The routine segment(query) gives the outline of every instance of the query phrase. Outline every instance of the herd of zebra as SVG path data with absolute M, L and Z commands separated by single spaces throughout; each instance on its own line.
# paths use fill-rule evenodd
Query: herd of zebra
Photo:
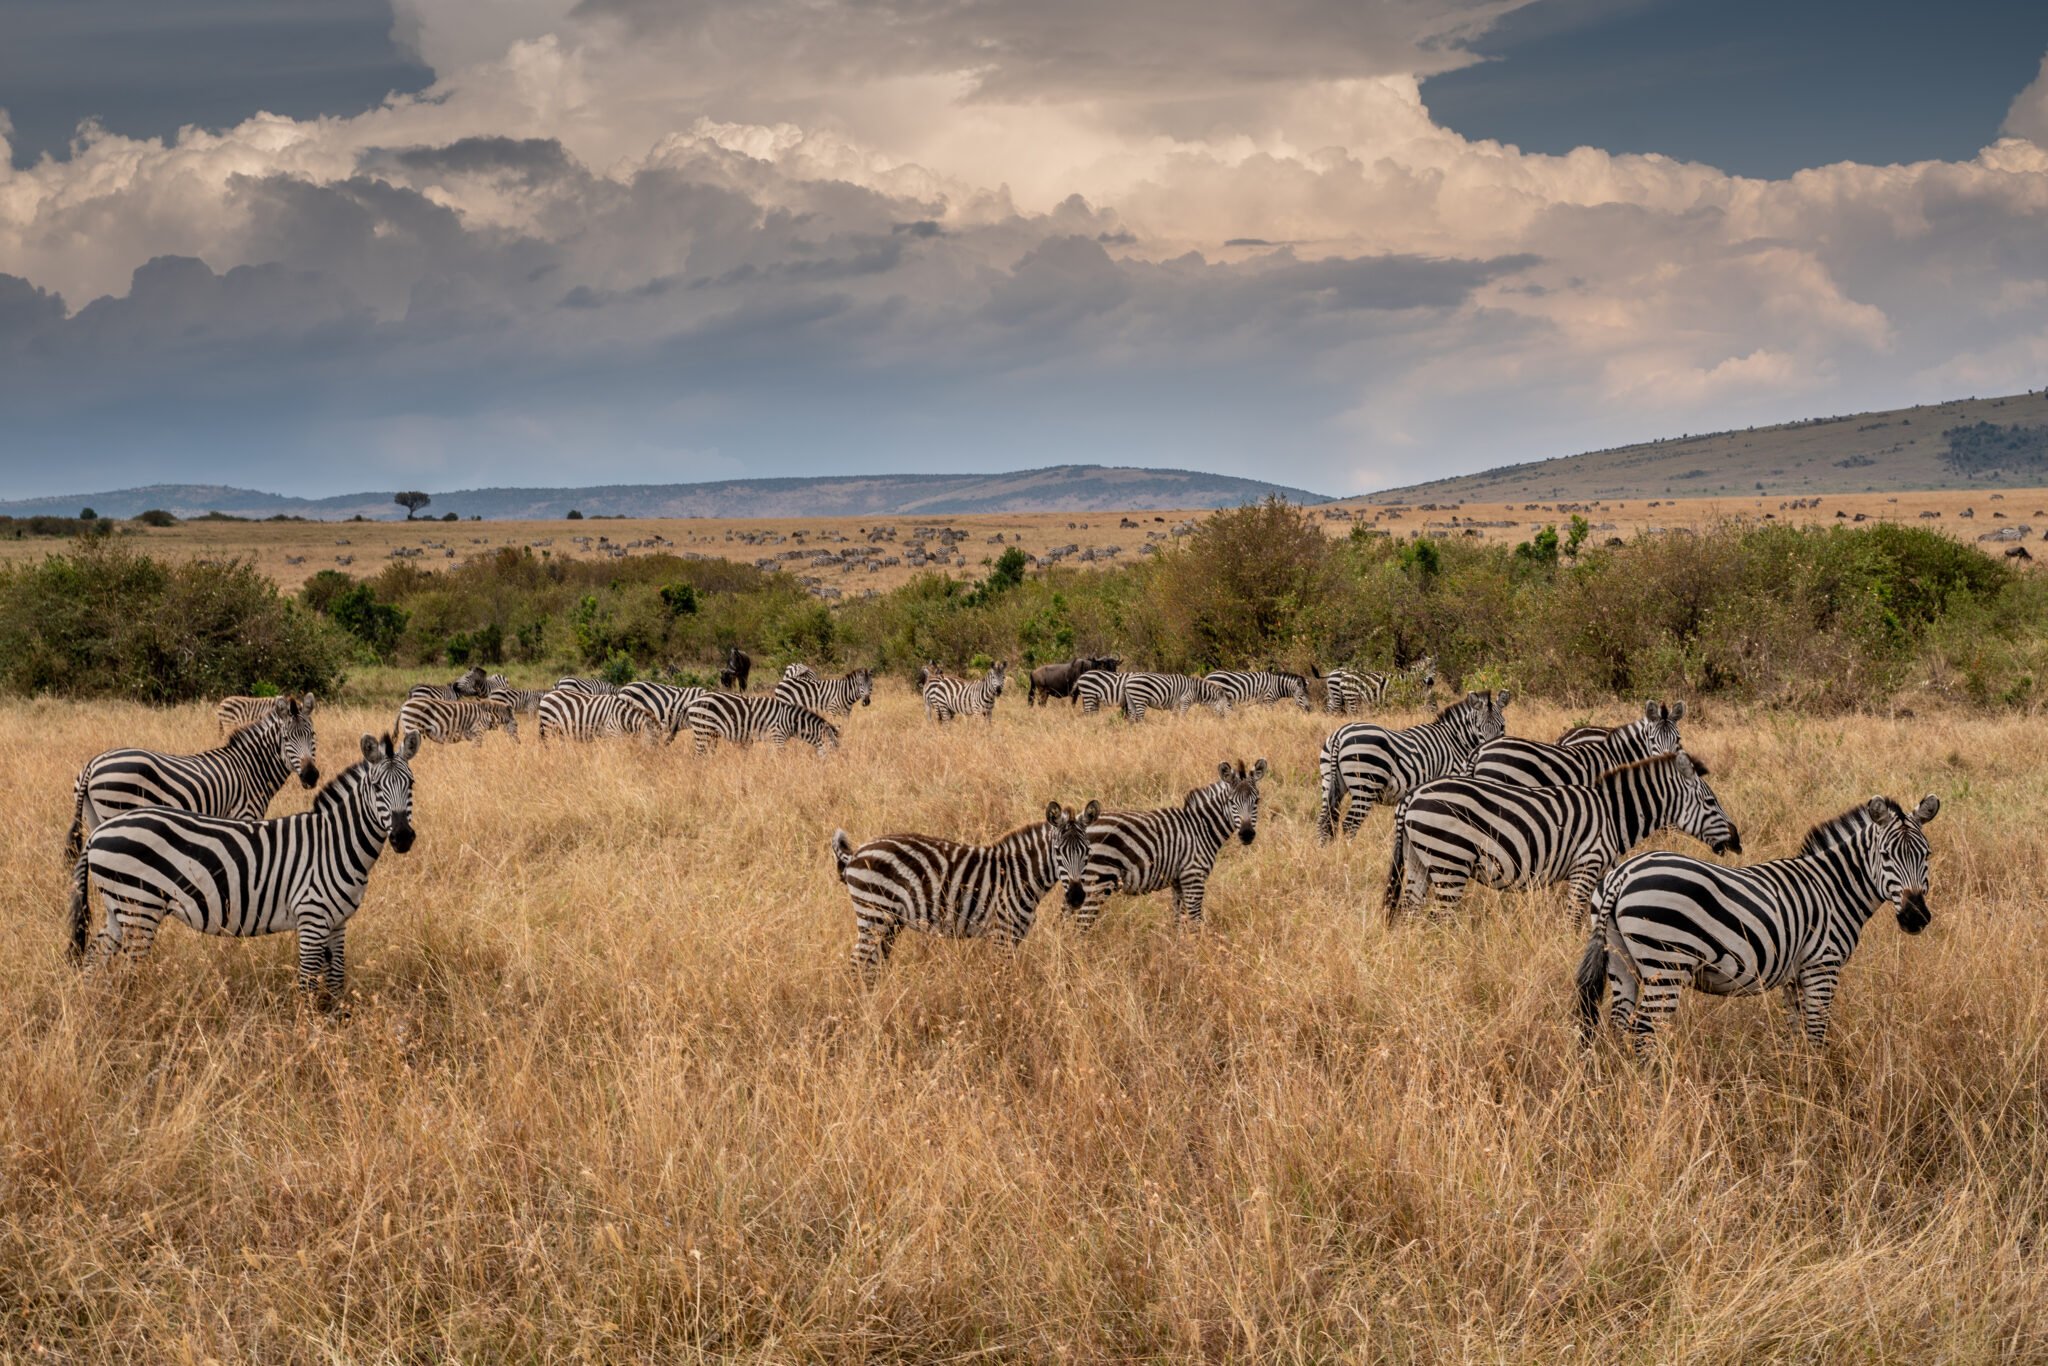
M 1814 826 L 1795 855 L 1742 868 L 1675 853 L 1629 854 L 1651 834 L 1675 829 L 1720 855 L 1740 855 L 1740 834 L 1679 734 L 1686 704 L 1651 702 L 1626 725 L 1574 727 L 1553 743 L 1506 735 L 1507 691 L 1472 691 L 1416 726 L 1342 723 L 1319 747 L 1318 839 L 1355 835 L 1376 805 L 1395 806 L 1384 912 L 1456 906 L 1471 882 L 1506 891 L 1565 885 L 1567 909 L 1587 935 L 1576 979 L 1581 1026 L 1589 1036 L 1611 991 L 1610 1020 L 1641 1048 L 1674 1011 L 1683 987 L 1730 996 L 1782 989 L 1796 1025 L 1822 1043 L 1838 978 L 1872 913 L 1889 903 L 1908 934 L 1927 925 L 1928 825 L 1941 807 L 1931 794 L 1912 809 L 1880 795 Z M 269 802 L 295 773 L 308 789 L 318 784 L 312 696 L 226 699 L 216 714 L 225 742 L 193 756 L 126 748 L 95 756 L 78 775 L 66 856 L 73 861 L 69 935 L 74 956 L 145 952 L 166 915 L 208 934 L 296 934 L 300 985 L 340 993 L 345 983 L 344 932 L 385 844 L 404 854 L 413 844 L 411 762 L 423 740 L 468 741 L 533 714 L 541 738 L 674 737 L 687 726 L 701 753 L 721 742 L 800 740 L 829 751 L 840 732 L 827 718 L 873 703 L 873 673 L 862 668 L 835 680 L 792 664 L 765 696 L 744 692 L 749 662 L 736 651 L 724 678 L 738 690 L 565 678 L 546 691 L 521 691 L 477 667 L 451 683 L 413 688 L 390 735 L 361 737 L 361 758 L 319 789 L 310 812 L 266 821 Z M 906 832 L 855 845 L 843 829 L 831 839 L 835 867 L 855 911 L 854 969 L 871 981 L 905 926 L 950 937 L 1022 941 L 1045 895 L 1059 885 L 1065 912 L 1087 931 L 1110 895 L 1170 892 L 1177 922 L 1198 927 L 1215 862 L 1231 837 L 1254 842 L 1268 762 L 1227 761 L 1176 804 L 1138 811 L 1049 803 L 1043 817 L 986 846 Z M 1133 722 L 1152 711 L 1287 702 L 1311 710 L 1307 679 L 1275 670 L 1187 675 L 1120 671 L 1120 660 L 1094 656 L 1032 671 L 1030 702 L 1065 696 L 1088 712 L 1117 704 Z M 1000 662 L 971 683 L 927 664 L 917 682 L 928 716 L 992 716 L 1007 672 Z M 1338 670 L 1323 677 L 1326 709 L 1345 714 L 1384 699 L 1399 682 L 1431 687 L 1435 672 L 1426 660 L 1403 677 Z M 101 891 L 102 928 L 91 936 L 90 888 Z

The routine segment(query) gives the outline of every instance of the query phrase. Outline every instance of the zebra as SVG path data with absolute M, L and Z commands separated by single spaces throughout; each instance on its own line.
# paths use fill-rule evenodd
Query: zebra
M 439 699 L 409 697 L 402 705 L 397 718 L 398 734 L 416 733 L 442 744 L 481 740 L 488 731 L 502 727 L 514 743 L 519 743 L 515 711 L 510 704 L 496 699 L 451 701 Z
M 1131 675 L 1114 672 L 1091 671 L 1082 675 L 1075 683 L 1069 703 L 1078 703 L 1083 713 L 1094 714 L 1106 708 L 1119 708 L 1123 705 L 1125 684 Z
M 1465 770 L 1474 751 L 1504 732 L 1504 710 L 1511 700 L 1511 692 L 1502 689 L 1498 694 L 1476 691 L 1445 707 L 1432 721 L 1397 730 L 1360 722 L 1340 726 L 1323 741 L 1318 757 L 1323 795 L 1317 823 L 1318 841 L 1326 843 L 1333 839 L 1338 815 L 1349 797 L 1349 809 L 1344 812 L 1343 831 L 1348 836 L 1356 833 L 1377 801 L 1399 798 L 1422 783 Z
M 1268 670 L 1256 672 L 1232 671 L 1215 671 L 1206 675 L 1203 681 L 1212 689 L 1223 696 L 1229 705 L 1271 704 L 1290 699 L 1303 713 L 1312 710 L 1306 678 L 1298 674 Z
M 1125 717 L 1132 722 L 1141 722 L 1148 709 L 1159 709 L 1182 713 L 1197 704 L 1209 705 L 1219 717 L 1227 714 L 1231 702 L 1223 692 L 1204 679 L 1176 673 L 1137 672 L 1126 675 L 1122 699 Z
M 981 714 L 992 724 L 995 704 L 1004 688 L 1007 661 L 998 661 L 979 682 L 971 683 L 941 675 L 927 680 L 923 690 L 927 711 L 942 724 L 956 716 Z
M 1600 743 L 1607 738 L 1615 728 L 1591 724 L 1583 724 L 1570 727 L 1559 736 L 1555 744 L 1568 747 Z
M 739 692 L 746 692 L 752 666 L 752 657 L 735 645 L 730 647 L 725 665 L 720 669 L 720 687 Z
M 514 689 L 508 685 L 493 688 L 485 700 L 509 706 L 515 713 L 537 716 L 540 703 L 547 695 L 547 690 Z
M 222 746 L 193 755 L 173 755 L 138 749 L 111 750 L 94 757 L 78 774 L 74 786 L 74 816 L 66 839 L 65 858 L 74 859 L 93 830 L 116 813 L 140 807 L 168 807 L 210 816 L 250 819 L 263 817 L 271 801 L 295 771 L 306 789 L 317 785 L 316 742 L 311 715 L 291 699 L 284 710 L 233 732 Z
M 362 761 L 347 767 L 316 794 L 310 811 L 273 820 L 230 818 L 161 808 L 133 810 L 111 818 L 94 831 L 75 862 L 69 904 L 70 954 L 83 961 L 89 946 L 90 886 L 97 882 L 104 918 L 93 962 L 103 962 L 119 952 L 138 957 L 148 951 L 163 919 L 173 916 L 201 932 L 242 937 L 291 931 L 298 937 L 298 985 L 306 990 L 322 985 L 337 998 L 345 987 L 345 926 L 360 905 L 373 867 L 387 842 L 401 855 L 413 847 L 413 779 L 409 764 L 421 741 L 417 731 L 401 738 L 362 736 Z
M 707 694 L 707 689 L 694 686 L 682 687 L 650 681 L 640 681 L 624 685 L 619 695 L 636 701 L 652 712 L 665 740 L 671 742 L 683 727 L 689 706 Z
M 570 676 L 557 679 L 551 691 L 567 695 L 609 695 L 619 692 L 618 686 L 603 678 Z
M 1931 921 L 1927 900 L 1930 851 L 1923 831 L 1942 807 L 1931 793 L 1911 812 L 1882 794 L 1810 829 L 1797 856 L 1730 869 L 1672 853 L 1642 854 L 1618 866 L 1603 880 L 1593 902 L 1593 923 L 1576 976 L 1581 1034 L 1588 1039 L 1597 1027 L 1601 999 L 1612 988 L 1611 1022 L 1632 1035 L 1638 1053 L 1646 1049 L 1652 1032 L 1675 1012 L 1683 986 L 1717 995 L 1754 995 L 1782 987 L 1794 1023 L 1815 1047 L 1826 1042 L 1832 998 L 1867 921 L 1880 905 L 1891 903 L 1902 931 L 1916 935 Z
M 450 684 L 421 684 L 413 686 L 408 692 L 408 698 L 425 698 L 452 701 L 485 697 L 490 690 L 493 677 L 501 686 L 505 681 L 502 676 L 487 675 L 480 664 L 467 670 Z
M 267 716 L 287 711 L 291 703 L 296 701 L 302 711 L 310 714 L 316 703 L 315 695 L 310 692 L 299 695 L 288 694 L 270 697 L 232 696 L 223 699 L 216 711 L 217 730 L 223 737 Z
M 853 902 L 857 928 L 851 964 L 870 983 L 889 956 L 898 933 L 905 925 L 953 938 L 978 938 L 989 934 L 1013 949 L 1032 928 L 1038 904 L 1056 883 L 1064 884 L 1067 907 L 1079 907 L 1090 853 L 1090 828 L 1100 814 L 1099 802 L 1090 801 L 1080 813 L 1053 800 L 1046 809 L 1044 821 L 1025 826 L 988 845 L 972 845 L 920 834 L 889 835 L 855 847 L 844 829 L 836 830 L 831 843 L 838 876 Z
M 1425 656 L 1408 668 L 1391 674 L 1363 670 L 1333 669 L 1325 677 L 1325 711 L 1331 714 L 1351 715 L 1361 713 L 1369 706 L 1380 707 L 1396 687 L 1413 684 L 1426 697 L 1437 681 L 1434 656 Z
M 935 661 L 927 661 L 919 667 L 915 679 L 915 686 L 923 704 L 924 715 L 929 720 L 934 714 L 931 699 L 926 693 L 927 684 L 932 680 L 946 676 L 943 666 Z
M 783 678 L 776 685 L 771 695 L 822 715 L 850 716 L 854 705 L 872 706 L 872 670 L 861 668 L 850 672 L 840 679 L 825 679 L 813 673 L 807 677 Z
M 582 741 L 637 734 L 651 745 L 659 733 L 660 724 L 654 713 L 640 702 L 617 693 L 595 694 L 568 692 L 556 689 L 543 698 L 538 711 L 538 735 L 543 743 L 553 738 L 564 738 Z
M 1088 824 L 1089 853 L 1083 903 L 1072 911 L 1082 932 L 1092 928 L 1107 897 L 1116 891 L 1136 896 L 1170 889 L 1176 922 L 1200 928 L 1207 883 L 1218 854 L 1233 833 L 1247 846 L 1255 839 L 1260 802 L 1259 782 L 1269 773 L 1266 759 L 1247 769 L 1244 761 L 1219 763 L 1219 780 L 1188 792 L 1179 806 L 1145 810 L 1104 812 Z
M 822 752 L 838 748 L 839 729 L 814 712 L 778 697 L 718 692 L 708 692 L 688 708 L 685 720 L 693 734 L 695 751 L 699 756 L 709 754 L 721 740 L 743 745 L 764 739 L 779 746 L 792 739 L 804 741 Z
M 1513 786 L 1536 787 L 1591 784 L 1605 770 L 1639 759 L 1682 751 L 1678 723 L 1685 714 L 1686 704 L 1649 701 L 1640 720 L 1613 729 L 1597 741 L 1587 737 L 1569 746 L 1516 737 L 1500 737 L 1484 745 L 1472 759 L 1472 775 Z M 1705 764 L 1695 757 L 1692 764 L 1703 776 L 1709 772 Z
M 1457 905 L 1471 880 L 1505 891 L 1569 882 L 1567 910 L 1582 923 L 1601 876 L 1632 847 L 1659 830 L 1675 827 L 1706 844 L 1715 854 L 1741 853 L 1739 834 L 1714 793 L 1682 751 L 1635 761 L 1605 771 L 1591 785 L 1529 788 L 1472 777 L 1446 777 L 1411 790 L 1396 810 L 1392 858 L 1383 903 L 1390 923 L 1401 908 L 1419 909 L 1427 891 L 1442 905 Z

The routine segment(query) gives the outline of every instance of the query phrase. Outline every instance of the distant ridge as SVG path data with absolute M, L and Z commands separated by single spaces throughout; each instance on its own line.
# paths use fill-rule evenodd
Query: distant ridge
M 1099 511 L 1142 508 L 1201 509 L 1235 506 L 1275 495 L 1303 505 L 1329 502 L 1325 495 L 1260 481 L 1186 470 L 1072 465 L 988 475 L 885 475 L 746 479 L 687 484 L 641 484 L 564 488 L 493 488 L 434 492 L 424 516 L 479 516 L 488 520 L 552 520 L 574 509 L 588 516 L 755 518 L 868 515 L 897 516 Z M 86 506 L 105 517 L 124 518 L 155 508 L 188 518 L 212 511 L 245 517 L 298 516 L 320 520 L 403 519 L 405 511 L 391 503 L 393 490 L 308 499 L 218 485 L 164 484 L 117 490 L 0 502 L 0 515 L 75 515 Z
M 1371 503 L 1470 502 L 1732 496 L 1762 492 L 1776 495 L 2048 486 L 2048 394 L 2031 392 L 1827 417 L 1704 435 L 1692 435 L 1503 467 L 1385 490 L 1345 501 Z M 1948 430 L 1982 423 L 1999 429 L 1996 455 L 1984 455 L 1981 441 L 1961 467 L 1949 460 Z

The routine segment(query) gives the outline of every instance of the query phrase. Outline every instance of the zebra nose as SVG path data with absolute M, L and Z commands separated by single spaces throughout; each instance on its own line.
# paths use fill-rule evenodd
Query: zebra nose
M 304 788 L 313 788 L 319 780 L 319 771 L 316 765 L 309 761 L 300 768 L 299 776 Z
M 1909 934 L 1918 934 L 1930 923 L 1931 917 L 1926 901 L 1924 891 L 1912 889 L 1903 889 L 1900 894 L 1897 918 L 1902 929 Z
M 1742 851 L 1739 833 L 1731 831 L 1729 835 L 1714 848 L 1713 852 L 1720 854 L 1730 853 L 1739 855 Z
M 1077 882 L 1069 882 L 1066 889 L 1065 896 L 1066 905 L 1070 908 L 1077 909 L 1081 907 L 1085 900 L 1085 893 L 1083 887 Z

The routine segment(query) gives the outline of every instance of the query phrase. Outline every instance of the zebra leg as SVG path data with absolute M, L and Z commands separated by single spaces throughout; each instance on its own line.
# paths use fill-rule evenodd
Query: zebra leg
M 1825 1044 L 1829 1028 L 1832 1000 L 1839 978 L 1840 964 L 1831 962 L 1820 962 L 1803 967 L 1799 973 L 1798 987 L 1806 1036 L 1810 1043 L 1817 1047 Z
M 319 988 L 327 967 L 330 935 L 325 921 L 309 913 L 302 913 L 296 930 L 298 964 L 297 984 L 301 991 L 312 992 Z
M 1409 848 L 1410 872 L 1405 889 L 1411 909 L 1419 909 L 1423 902 L 1423 883 L 1426 876 L 1429 897 L 1433 903 L 1431 920 L 1440 919 L 1443 911 L 1459 905 L 1471 879 L 1471 870 L 1463 865 L 1446 864 L 1424 867 L 1411 839 Z
M 1799 978 L 1796 976 L 1783 987 L 1783 1000 L 1794 1031 L 1804 1030 L 1804 1006 Z
M 1661 972 L 1645 974 L 1632 1016 L 1626 1023 L 1636 1054 L 1639 1058 L 1648 1056 L 1654 1031 L 1675 1014 L 1683 983 L 1670 975 Z M 1620 1002 L 1617 998 L 1617 1023 L 1620 1023 L 1618 1009 Z
M 326 989 L 338 1001 L 344 994 L 346 980 L 345 959 L 345 927 L 337 924 L 330 933 L 326 944 L 324 980 Z
M 1175 888 L 1175 901 L 1180 923 L 1191 929 L 1198 930 L 1202 927 L 1207 870 L 1196 869 L 1182 875 Z
M 857 974 L 871 984 L 880 968 L 888 960 L 902 922 L 893 918 L 884 919 L 863 914 L 857 917 L 856 941 L 852 955 L 852 965 Z
M 1348 791 L 1349 802 L 1343 818 L 1342 829 L 1346 837 L 1355 836 L 1366 820 L 1380 794 L 1353 789 Z
M 1117 889 L 1117 879 L 1111 878 L 1098 881 L 1089 881 L 1084 884 L 1084 900 L 1082 906 L 1067 913 L 1074 919 L 1080 932 L 1085 934 L 1092 930 L 1108 897 Z

